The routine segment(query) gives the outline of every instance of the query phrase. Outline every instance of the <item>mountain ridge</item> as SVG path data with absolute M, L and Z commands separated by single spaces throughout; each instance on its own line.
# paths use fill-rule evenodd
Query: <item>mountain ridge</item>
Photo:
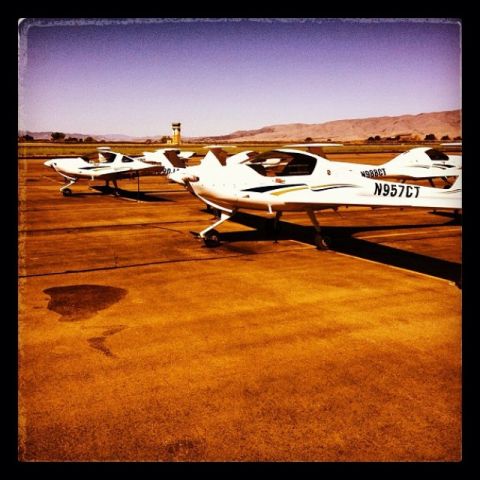
M 365 140 L 369 137 L 378 135 L 382 137 L 393 137 L 397 135 L 416 137 L 422 141 L 426 135 L 433 133 L 437 138 L 447 135 L 453 138 L 461 135 L 461 110 L 456 110 L 415 114 L 408 114 L 397 116 L 389 116 L 336 120 L 315 124 L 297 123 L 269 125 L 255 130 L 239 130 L 227 135 L 206 137 L 202 138 L 213 140 L 254 141 L 304 141 L 307 137 L 315 141 L 342 141 Z
M 238 130 L 225 135 L 183 137 L 184 141 L 294 141 L 305 141 L 308 137 L 315 141 L 342 141 L 365 140 L 369 137 L 393 137 L 397 135 L 409 136 L 414 139 L 423 140 L 425 136 L 433 133 L 438 139 L 447 134 L 452 139 L 461 135 L 461 110 L 449 110 L 449 111 L 374 117 L 334 120 L 321 123 L 296 123 L 268 125 L 257 129 L 245 130 Z M 66 137 L 86 138 L 91 136 L 97 140 L 114 141 L 135 141 L 140 142 L 148 140 L 158 141 L 165 135 L 146 136 L 138 137 L 122 134 L 97 134 L 65 133 Z M 34 132 L 22 130 L 18 132 L 18 136 L 30 135 L 37 139 L 50 139 L 52 131 Z

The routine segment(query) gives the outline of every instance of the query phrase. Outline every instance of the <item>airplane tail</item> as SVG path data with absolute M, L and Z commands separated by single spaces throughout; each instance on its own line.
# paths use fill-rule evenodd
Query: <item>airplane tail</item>
M 174 168 L 182 168 L 182 169 L 186 167 L 186 162 L 185 158 L 181 158 L 176 151 L 172 150 L 168 150 L 164 152 L 164 155 L 169 161 Z
M 423 155 L 419 155 L 419 151 L 423 151 L 422 147 L 421 149 L 414 148 L 401 153 L 385 163 L 379 166 L 384 168 L 388 167 L 392 168 L 393 167 L 397 168 L 400 167 L 415 167 L 419 168 L 423 167 L 428 168 L 431 166 L 431 161 L 425 164 Z
M 201 167 L 212 168 L 217 168 L 225 165 L 223 159 L 225 158 L 222 153 L 215 149 L 210 149 L 200 163 Z M 226 152 L 222 151 L 223 152 L 226 154 Z
M 416 147 L 401 153 L 389 161 L 380 166 L 383 167 L 396 167 L 411 167 L 419 169 L 432 168 L 430 167 L 447 168 L 456 167 L 461 169 L 462 161 L 462 157 L 458 155 L 447 155 L 438 151 L 424 147 Z
M 144 160 L 148 163 L 159 163 L 167 169 L 171 169 L 186 168 L 186 163 L 185 158 L 180 157 L 177 151 L 172 149 L 160 149 L 154 152 L 143 152 L 144 156 Z

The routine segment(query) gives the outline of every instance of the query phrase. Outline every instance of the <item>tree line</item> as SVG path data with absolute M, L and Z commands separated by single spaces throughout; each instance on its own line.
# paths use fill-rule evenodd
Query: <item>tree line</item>
M 383 141 L 400 141 L 402 136 L 398 135 L 392 137 L 382 138 L 378 135 L 368 137 L 367 142 L 371 143 Z M 437 141 L 436 134 L 431 133 L 424 136 L 424 141 Z M 442 141 L 450 141 L 452 140 L 449 135 L 444 135 L 439 139 Z M 452 139 L 455 140 L 461 140 L 462 138 L 461 136 L 457 136 Z M 421 140 L 417 138 L 418 139 L 413 138 L 405 138 L 406 141 L 413 140 Z
M 67 137 L 65 133 L 61 132 L 52 132 L 49 141 L 55 142 L 66 143 L 105 143 L 105 139 L 99 140 L 95 139 L 94 137 L 88 136 L 84 138 L 71 137 Z M 144 143 L 154 143 L 152 142 L 167 143 L 172 138 L 168 136 L 163 136 L 158 140 L 146 139 Z M 35 138 L 28 134 L 24 134 L 26 135 L 19 136 L 18 140 L 22 142 L 30 142 L 35 140 Z

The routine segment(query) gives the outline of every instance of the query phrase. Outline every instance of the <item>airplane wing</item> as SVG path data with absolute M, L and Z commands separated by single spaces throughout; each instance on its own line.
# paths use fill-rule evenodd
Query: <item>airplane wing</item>
M 150 175 L 157 173 L 159 174 L 163 173 L 165 169 L 162 165 L 148 165 L 138 167 L 132 167 L 112 168 L 95 170 L 93 169 L 89 171 L 88 175 L 93 179 L 93 178 L 101 180 L 110 180 L 114 179 L 132 177 Z
M 462 187 L 461 174 L 457 179 L 450 188 L 444 189 L 390 182 L 373 179 L 354 179 L 350 176 L 338 177 L 333 176 L 332 181 L 314 185 L 300 185 L 294 189 L 278 189 L 271 194 L 278 197 L 285 195 L 285 206 L 319 209 L 340 206 L 395 207 L 412 207 L 462 209 Z

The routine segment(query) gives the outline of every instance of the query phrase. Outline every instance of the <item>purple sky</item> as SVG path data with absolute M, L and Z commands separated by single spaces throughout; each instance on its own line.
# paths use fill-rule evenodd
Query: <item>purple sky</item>
M 19 128 L 34 131 L 56 131 L 99 134 L 116 133 L 138 136 L 154 136 L 170 134 L 170 122 L 181 121 L 183 136 L 219 135 L 274 124 L 289 123 L 318 123 L 339 119 L 408 114 L 458 109 L 461 105 L 461 25 L 453 20 L 290 20 L 155 21 L 149 20 L 126 20 L 90 21 L 57 20 L 27 20 L 19 28 Z

